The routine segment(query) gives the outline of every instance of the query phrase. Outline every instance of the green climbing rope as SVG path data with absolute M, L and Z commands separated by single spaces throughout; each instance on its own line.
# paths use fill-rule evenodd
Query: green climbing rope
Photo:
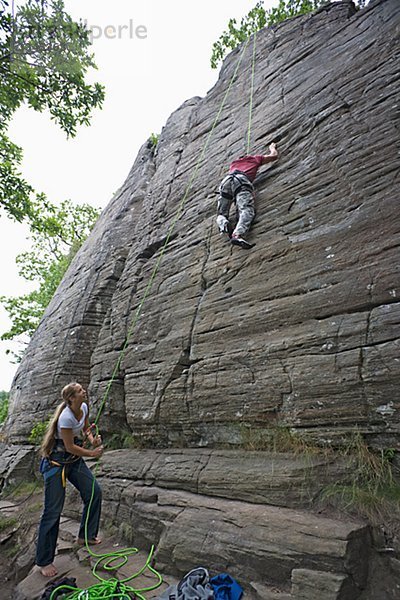
M 250 91 L 249 112 L 248 126 L 247 139 L 247 150 L 246 152 L 247 156 L 250 152 L 251 142 L 251 135 L 252 117 L 253 105 L 254 83 L 255 66 L 256 50 L 256 40 L 257 32 L 255 31 L 253 35 L 253 54 L 252 58 L 251 79 Z
M 96 562 L 92 570 L 94 576 L 98 579 L 100 583 L 95 584 L 84 590 L 66 585 L 60 585 L 51 593 L 50 600 L 61 593 L 66 594 L 67 600 L 86 600 L 125 599 L 130 600 L 134 597 L 140 600 L 146 600 L 143 594 L 157 588 L 162 582 L 162 577 L 150 564 L 154 551 L 154 546 L 152 546 L 147 559 L 143 567 L 138 571 L 129 577 L 122 579 L 111 578 L 106 580 L 98 575 L 97 570 L 100 566 L 103 571 L 109 571 L 113 572 L 125 565 L 128 561 L 129 557 L 139 552 L 138 548 L 130 548 L 102 555 Z M 141 588 L 135 588 L 130 585 L 131 581 L 142 574 L 147 569 L 155 575 L 157 580 L 156 583 L 150 586 Z
M 128 548 L 107 553 L 99 554 L 92 551 L 89 545 L 87 531 L 90 512 L 94 496 L 94 485 L 99 464 L 99 460 L 95 466 L 91 497 L 88 508 L 85 523 L 85 546 L 90 556 L 97 559 L 92 570 L 94 577 L 100 582 L 84 590 L 65 586 L 58 586 L 50 595 L 50 600 L 54 599 L 60 592 L 64 592 L 65 596 L 69 600 L 131 600 L 131 593 L 140 600 L 145 600 L 144 593 L 154 590 L 163 582 L 162 577 L 150 564 L 154 551 L 154 546 L 152 546 L 144 566 L 130 577 L 123 579 L 101 577 L 98 572 L 99 568 L 107 572 L 114 572 L 128 563 L 129 558 L 140 551 L 136 548 Z M 138 321 L 144 304 L 150 292 L 168 243 L 170 240 L 175 227 L 183 212 L 190 191 L 197 174 L 222 111 L 235 79 L 250 39 L 249 36 L 245 42 L 229 84 L 200 155 L 185 190 L 184 194 L 170 225 L 168 229 L 166 238 L 150 276 L 141 300 L 138 306 L 126 336 L 124 344 L 120 352 L 105 391 L 94 422 L 96 432 L 98 436 L 98 423 L 108 397 L 112 384 L 118 373 L 123 359 L 126 353 L 130 339 Z M 147 569 L 156 576 L 156 583 L 146 588 L 134 588 L 130 583 Z M 253 57 L 248 134 L 248 148 L 249 150 L 254 76 L 255 34 L 253 44 Z
M 142 298 L 137 308 L 123 346 L 121 350 L 110 380 L 107 386 L 94 423 L 97 424 L 100 417 L 109 393 L 112 384 L 119 371 L 120 365 L 125 355 L 132 334 L 138 321 L 143 306 L 151 289 L 155 277 L 157 273 L 166 248 L 177 223 L 181 216 L 186 203 L 187 198 L 198 172 L 201 163 L 203 159 L 211 138 L 237 74 L 244 54 L 250 38 L 247 38 L 232 76 L 228 87 L 225 93 L 218 112 L 215 118 L 200 155 L 197 161 L 193 172 L 185 189 L 184 194 L 169 228 L 167 232 L 167 235 L 151 274 Z

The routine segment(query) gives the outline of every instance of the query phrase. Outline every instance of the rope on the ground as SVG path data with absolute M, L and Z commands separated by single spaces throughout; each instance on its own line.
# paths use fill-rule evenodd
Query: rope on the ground
M 139 600 L 146 600 L 144 594 L 157 588 L 162 582 L 162 577 L 150 564 L 154 551 L 154 546 L 152 546 L 147 559 L 143 567 L 132 575 L 123 579 L 119 579 L 112 577 L 109 579 L 104 579 L 98 575 L 97 570 L 101 564 L 101 569 L 105 571 L 114 572 L 124 566 L 128 561 L 129 557 L 139 552 L 138 548 L 131 548 L 104 554 L 95 564 L 92 570 L 94 575 L 101 582 L 91 586 L 85 590 L 65 585 L 58 586 L 51 594 L 50 600 L 53 600 L 55 594 L 66 593 L 68 600 L 101 600 L 110 599 L 130 600 L 133 598 L 139 598 Z M 143 573 L 147 569 L 156 576 L 157 580 L 155 584 L 146 587 L 138 588 L 134 588 L 128 583 Z

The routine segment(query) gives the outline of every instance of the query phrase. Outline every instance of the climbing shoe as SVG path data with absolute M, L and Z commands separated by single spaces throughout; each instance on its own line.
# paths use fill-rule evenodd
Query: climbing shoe
M 235 245 L 239 246 L 244 249 L 250 249 L 254 247 L 255 245 L 248 242 L 244 239 L 237 235 L 232 235 L 230 240 L 233 245 Z

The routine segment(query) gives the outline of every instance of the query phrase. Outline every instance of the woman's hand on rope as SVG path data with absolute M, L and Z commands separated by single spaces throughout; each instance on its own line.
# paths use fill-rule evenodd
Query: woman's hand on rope
M 100 435 L 95 435 L 97 436 L 93 437 L 92 445 L 95 449 L 96 448 L 102 445 L 102 439 Z
M 91 451 L 91 457 L 96 458 L 100 458 L 104 451 L 104 447 L 102 445 L 95 448 L 95 449 Z

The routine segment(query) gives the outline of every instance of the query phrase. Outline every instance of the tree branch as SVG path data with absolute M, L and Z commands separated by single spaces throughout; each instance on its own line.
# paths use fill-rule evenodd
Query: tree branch
M 5 73 L 12 75 L 28 84 L 40 89 L 45 92 L 51 95 L 51 96 L 55 96 L 51 92 L 49 88 L 38 83 L 35 83 L 32 81 L 9 69 L 4 69 L 0 64 L 0 69 Z M 28 64 L 29 66 L 29 63 L 25 63 Z

